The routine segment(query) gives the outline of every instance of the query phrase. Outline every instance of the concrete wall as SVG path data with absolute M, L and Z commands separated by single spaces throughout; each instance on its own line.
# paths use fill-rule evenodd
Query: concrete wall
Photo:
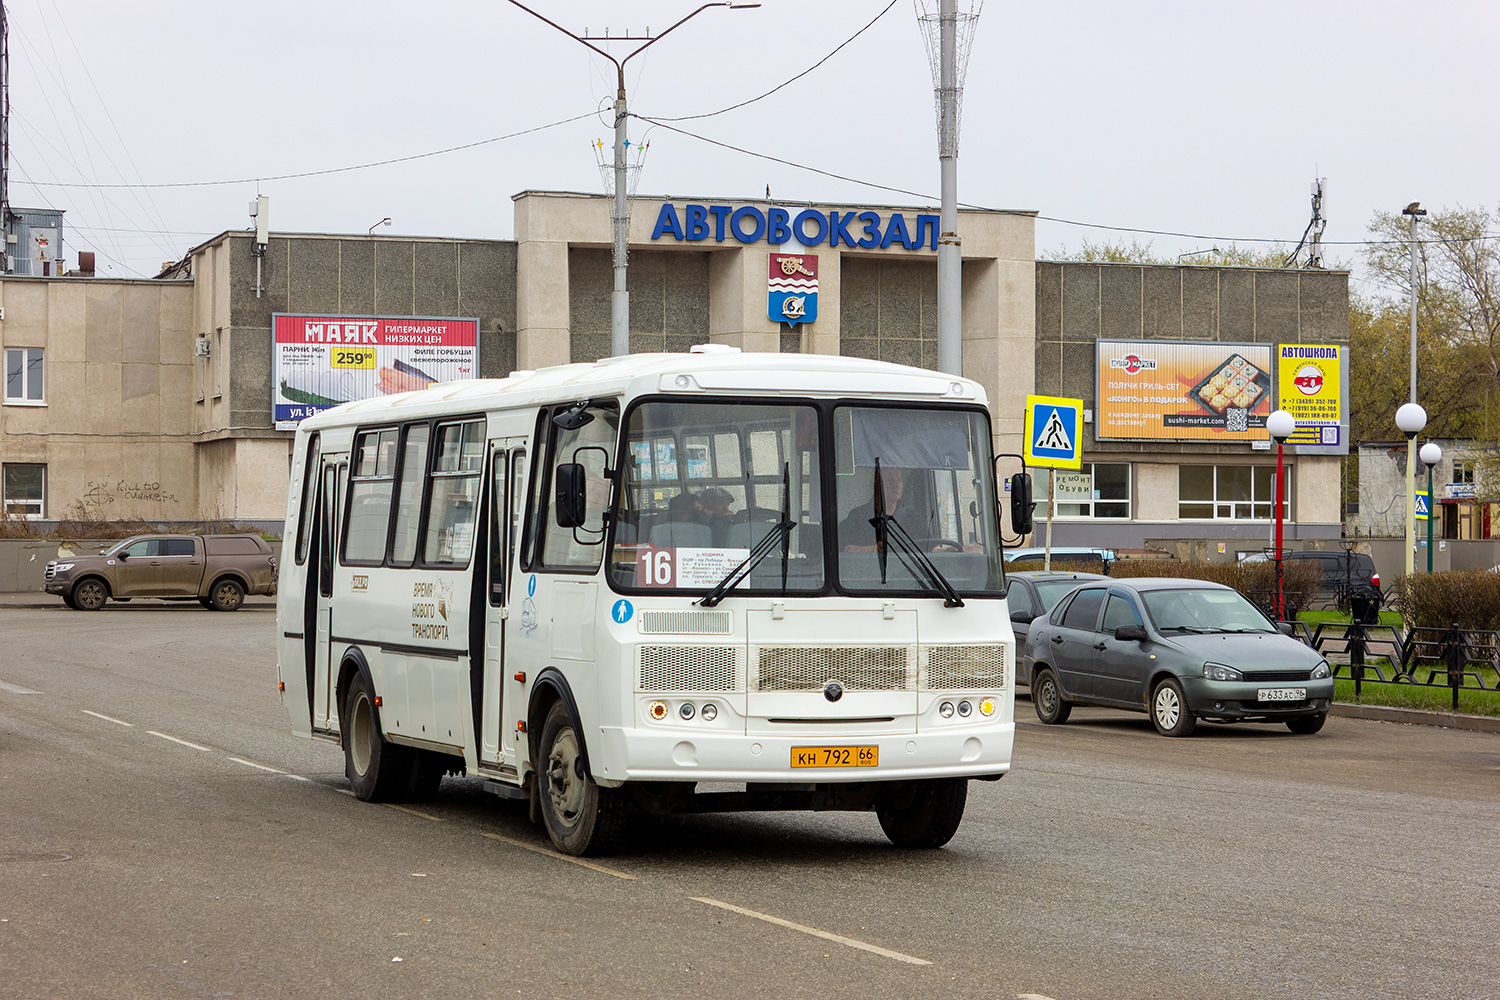
M 0 461 L 47 465 L 45 516 L 52 518 L 71 516 L 165 520 L 195 517 L 197 485 L 192 456 L 192 287 L 189 282 L 0 277 L 0 305 L 6 310 L 0 333 L 4 347 L 43 347 L 46 406 L 3 406 L 4 423 L 0 438 Z
M 686 352 L 693 344 L 710 342 L 710 253 L 636 250 L 629 255 L 630 321 L 630 352 Z M 610 250 L 574 247 L 568 253 L 569 360 L 591 361 L 611 356 L 611 300 L 613 285 L 613 268 Z

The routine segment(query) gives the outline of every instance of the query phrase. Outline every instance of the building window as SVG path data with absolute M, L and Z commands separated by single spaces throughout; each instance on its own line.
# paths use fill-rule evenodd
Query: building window
M 1474 484 L 1476 480 L 1474 463 L 1466 461 L 1455 461 L 1453 465 L 1452 482 L 1456 484 Z
M 5 514 L 42 517 L 45 513 L 45 492 L 46 466 L 41 464 L 8 464 L 3 465 L 3 505 Z
M 1059 470 L 1055 472 L 1058 504 L 1056 513 L 1058 517 L 1129 519 L 1131 515 L 1131 466 L 1127 463 L 1084 463 L 1078 472 Z M 1036 518 L 1045 518 L 1047 510 L 1046 482 L 1038 480 L 1036 487 L 1038 498 L 1035 514 Z
M 5 373 L 4 402 L 8 404 L 35 405 L 44 405 L 44 352 L 42 348 L 8 348 L 4 350 Z
M 1271 466 L 1206 466 L 1185 465 L 1179 467 L 1179 518 L 1183 520 L 1210 519 L 1241 520 L 1271 520 L 1274 516 L 1274 488 L 1275 468 Z M 1285 504 L 1284 513 L 1290 520 L 1290 469 L 1282 490 Z

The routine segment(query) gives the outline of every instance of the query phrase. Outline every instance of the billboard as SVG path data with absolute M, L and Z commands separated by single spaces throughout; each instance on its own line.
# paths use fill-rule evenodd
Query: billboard
M 324 315 L 274 314 L 272 374 L 273 414 L 277 429 L 294 429 L 301 419 L 345 402 L 425 388 L 432 384 L 478 377 L 478 320 L 453 318 L 336 316 Z
M 1347 422 L 1343 400 L 1343 387 L 1347 379 L 1347 353 L 1341 345 L 1282 344 L 1277 349 L 1278 378 L 1278 407 L 1291 413 L 1296 420 L 1296 429 L 1286 444 L 1297 445 L 1302 453 L 1327 451 L 1338 454 L 1347 453 Z
M 1270 440 L 1264 425 L 1273 401 L 1272 347 L 1267 344 L 1241 344 L 1214 342 L 1134 341 L 1098 340 L 1097 349 L 1095 437 L 1099 440 L 1230 441 Z

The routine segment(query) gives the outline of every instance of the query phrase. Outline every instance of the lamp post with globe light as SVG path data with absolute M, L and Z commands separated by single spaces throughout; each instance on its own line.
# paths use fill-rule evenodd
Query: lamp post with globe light
M 1269 415 L 1266 423 L 1267 431 L 1277 444 L 1277 470 L 1275 492 L 1275 595 L 1274 608 L 1278 622 L 1285 619 L 1283 583 L 1283 500 L 1285 492 L 1284 485 L 1284 442 L 1295 430 L 1295 419 L 1292 414 L 1284 410 L 1277 410 Z
M 1427 413 L 1421 405 L 1414 402 L 1408 402 L 1399 407 L 1395 416 L 1395 422 L 1408 441 L 1408 454 L 1406 471 L 1407 489 L 1406 526 L 1405 537 L 1406 545 L 1405 574 L 1410 575 L 1414 572 L 1415 528 L 1415 467 L 1418 460 L 1415 439 L 1427 423 Z
M 1427 571 L 1430 576 L 1433 571 L 1433 522 L 1435 511 L 1433 488 L 1433 469 L 1442 459 L 1442 448 L 1435 443 L 1430 441 L 1421 447 L 1419 454 L 1420 459 L 1427 469 L 1428 504 L 1427 509 Z

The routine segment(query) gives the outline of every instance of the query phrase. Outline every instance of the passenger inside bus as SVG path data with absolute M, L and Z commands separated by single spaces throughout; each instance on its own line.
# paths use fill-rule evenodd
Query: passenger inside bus
M 651 545 L 657 548 L 707 548 L 713 545 L 712 534 L 698 496 L 685 491 L 671 498 L 668 505 L 668 516 L 666 520 L 653 526 L 649 538 Z

